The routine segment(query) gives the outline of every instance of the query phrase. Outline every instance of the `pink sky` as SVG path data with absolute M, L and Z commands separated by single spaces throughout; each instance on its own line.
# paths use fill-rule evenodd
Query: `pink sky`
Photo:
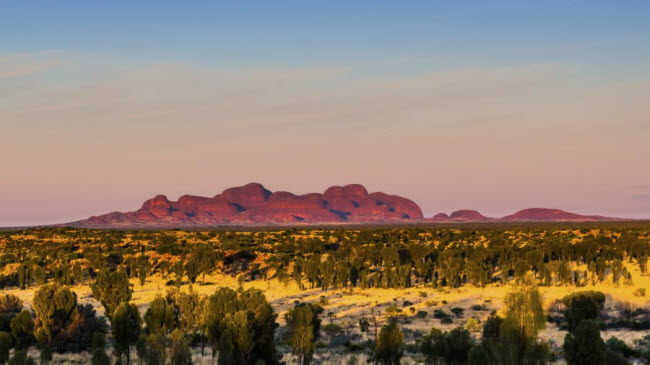
M 504 67 L 459 67 L 454 69 L 374 74 L 363 73 L 364 65 L 268 68 L 214 67 L 180 63 L 135 65 L 124 67 L 88 63 L 62 51 L 0 56 L 0 226 L 10 226 L 67 222 L 102 213 L 137 209 L 143 201 L 161 192 L 173 200 L 184 194 L 212 196 L 229 187 L 257 180 L 271 190 L 286 190 L 298 193 L 321 191 L 332 185 L 362 183 L 370 190 L 402 195 L 417 201 L 427 216 L 464 208 L 476 209 L 489 216 L 502 216 L 527 207 L 559 208 L 579 213 L 650 219 L 650 88 L 646 82 L 591 80 L 574 67 L 560 64 L 522 64 Z

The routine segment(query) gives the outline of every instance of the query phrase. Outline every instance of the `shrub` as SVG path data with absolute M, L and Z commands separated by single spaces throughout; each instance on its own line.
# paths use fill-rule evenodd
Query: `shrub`
M 457 318 L 461 318 L 463 316 L 464 310 L 463 308 L 455 307 L 451 309 L 451 311 Z
M 448 317 L 443 318 L 440 320 L 441 324 L 452 324 L 453 322 L 453 320 L 450 316 Z
M 18 297 L 12 294 L 7 294 L 5 295 L 0 295 L 0 313 L 17 313 L 21 311 L 23 307 L 22 300 Z
M 393 305 L 389 305 L 385 310 L 387 313 L 392 314 L 401 313 L 402 311 L 401 309 L 396 306 L 397 305 L 391 304 Z
M 569 332 L 574 332 L 582 320 L 596 320 L 600 315 L 604 307 L 605 297 L 603 293 L 595 291 L 583 291 L 574 293 L 563 298 L 562 301 L 566 306 L 565 315 L 565 319 L 567 322 Z
M 631 348 L 623 341 L 612 335 L 605 343 L 608 349 L 614 352 L 619 353 L 623 356 L 627 358 L 632 357 L 636 355 L 635 351 Z
M 399 365 L 403 353 L 401 348 L 404 337 L 402 332 L 394 321 L 390 321 L 388 324 L 381 328 L 378 339 L 375 351 L 375 355 L 381 364 L 390 365 Z
M 439 319 L 447 318 L 451 316 L 443 310 L 441 309 L 436 309 L 433 314 L 434 318 Z
M 9 352 L 12 347 L 13 343 L 13 342 L 12 338 L 10 334 L 6 332 L 0 332 L 0 363 L 4 364 L 9 358 Z
M 10 325 L 11 329 L 11 333 L 15 341 L 15 347 L 18 349 L 24 349 L 29 347 L 34 341 L 34 322 L 31 313 L 27 310 L 23 310 L 13 318 Z
M 417 318 L 423 319 L 427 317 L 428 313 L 425 311 L 418 311 L 416 315 Z
M 471 332 L 481 332 L 483 328 L 480 322 L 477 320 L 473 318 L 470 318 L 465 325 L 465 329 L 466 329 Z
M 639 297 L 645 297 L 646 292 L 645 288 L 637 288 L 633 293 L 634 296 Z

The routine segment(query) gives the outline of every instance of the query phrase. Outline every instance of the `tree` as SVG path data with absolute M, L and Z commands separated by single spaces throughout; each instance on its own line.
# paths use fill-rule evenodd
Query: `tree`
M 143 288 L 146 281 L 147 274 L 149 270 L 149 268 L 148 263 L 142 262 L 138 264 L 138 276 L 139 282 L 141 286 L 141 290 Z
M 487 365 L 492 363 L 491 359 L 488 352 L 482 344 L 473 347 L 469 352 L 468 356 L 467 365 Z
M 182 280 L 184 272 L 184 268 L 183 263 L 180 259 L 179 261 L 176 261 L 172 267 L 172 271 L 174 272 L 175 276 L 175 287 L 180 288 L 182 284 Z
M 205 343 L 205 331 L 206 329 L 204 319 L 205 313 L 206 299 L 194 292 L 191 285 L 187 293 L 176 290 L 175 289 L 168 292 L 168 296 L 173 302 L 177 308 L 180 327 L 186 332 L 192 335 L 198 331 L 200 333 L 201 341 L 201 353 L 203 356 Z
M 277 364 L 274 336 L 276 325 L 275 321 L 277 316 L 261 291 L 257 289 L 250 289 L 238 292 L 228 288 L 218 288 L 214 294 L 209 297 L 207 301 L 204 319 L 208 337 L 213 349 L 213 354 L 219 353 L 219 363 L 246 364 L 254 364 L 259 361 L 269 364 Z
M 301 365 L 303 364 L 308 365 L 311 361 L 316 342 L 318 338 L 321 321 L 318 316 L 322 312 L 322 308 L 316 305 L 301 303 L 296 306 L 284 315 L 287 324 L 288 334 L 287 332 L 288 342 L 292 349 L 292 353 L 298 357 L 298 364 Z
M 42 285 L 47 283 L 47 273 L 44 268 L 40 266 L 36 266 L 33 273 L 34 279 L 37 285 Z
M 604 342 L 600 336 L 600 325 L 597 321 L 591 320 L 582 320 L 573 333 L 567 334 L 565 338 L 563 348 L 567 365 L 606 365 L 606 347 Z
M 156 352 L 155 356 L 159 357 L 164 364 L 167 345 L 167 337 L 176 326 L 178 322 L 176 309 L 168 300 L 158 294 L 151 303 L 144 316 L 144 321 L 146 324 L 146 329 L 149 334 L 149 344 Z
M 104 348 L 98 348 L 92 351 L 91 364 L 94 365 L 110 365 L 110 359 L 106 352 Z
M 507 294 L 504 300 L 505 310 L 505 317 L 499 331 L 499 339 L 505 347 L 504 356 L 505 356 L 504 363 L 521 364 L 525 363 L 526 354 L 531 351 L 536 351 L 536 343 L 538 331 L 544 328 L 545 324 L 545 319 L 542 305 L 541 296 L 535 284 L 533 276 L 529 274 L 522 280 L 521 284 L 514 288 L 511 292 Z
M 84 279 L 84 275 L 83 270 L 80 263 L 78 261 L 76 262 L 75 262 L 72 269 L 72 273 L 76 284 L 79 285 L 83 284 Z
M 36 317 L 35 328 L 36 326 L 36 336 L 39 341 L 52 346 L 53 340 L 60 334 L 70 327 L 73 322 L 79 318 L 79 314 L 77 306 L 77 298 L 75 293 L 71 291 L 66 287 L 62 287 L 57 284 L 46 284 L 38 289 L 33 297 L 32 304 Z
M 378 363 L 386 365 L 399 365 L 403 353 L 401 347 L 404 337 L 402 332 L 395 321 L 391 320 L 389 323 L 381 328 L 375 350 L 375 357 Z
M 583 291 L 574 293 L 563 298 L 562 301 L 566 306 L 564 314 L 568 327 L 569 332 L 574 332 L 582 320 L 595 320 L 599 318 L 604 307 L 605 297 L 603 293 L 594 291 Z
M 142 320 L 137 306 L 132 303 L 121 303 L 116 309 L 111 318 L 113 339 L 114 339 L 114 346 L 117 353 L 126 355 L 126 364 L 130 365 L 130 358 L 131 346 L 135 345 L 140 335 Z
M 106 316 L 110 318 L 110 316 L 120 304 L 131 300 L 132 292 L 128 278 L 125 273 L 118 271 L 109 272 L 103 269 L 98 275 L 95 282 L 91 286 L 93 296 L 104 306 L 105 310 Z
M 26 286 L 28 278 L 28 272 L 27 267 L 25 264 L 21 264 L 21 266 L 19 267 L 17 272 L 20 289 L 23 290 L 27 287 Z
M 190 260 L 194 263 L 192 264 L 196 269 L 197 273 L 201 274 L 203 283 L 205 283 L 205 275 L 214 269 L 217 263 L 218 257 L 215 251 L 211 246 L 204 244 L 197 246 L 192 253 Z
M 428 363 L 438 364 L 443 362 L 449 365 L 455 365 L 466 364 L 468 361 L 468 355 L 474 344 L 469 331 L 461 327 L 458 327 L 449 332 L 442 332 L 434 327 L 429 334 L 424 337 L 420 348 L 427 359 Z
M 173 330 L 170 337 L 171 339 L 170 351 L 171 353 L 172 364 L 177 365 L 192 365 L 192 356 L 190 346 L 189 347 L 190 342 L 186 334 L 183 330 L 177 328 Z
M 27 310 L 23 310 L 19 313 L 12 319 L 10 324 L 11 332 L 15 342 L 15 348 L 20 349 L 25 349 L 29 347 L 34 341 L 34 322 L 32 318 L 31 312 Z
M 43 364 L 47 364 L 51 362 L 53 357 L 52 356 L 52 352 L 51 347 L 47 345 L 43 345 L 40 351 L 40 363 Z
M 0 332 L 0 364 L 3 364 L 7 362 L 9 358 L 9 353 L 12 346 L 13 341 L 11 336 L 9 333 L 5 332 Z

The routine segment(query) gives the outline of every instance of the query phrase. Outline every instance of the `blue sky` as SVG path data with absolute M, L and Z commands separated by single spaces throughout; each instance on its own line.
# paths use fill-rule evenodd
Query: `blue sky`
M 650 1 L 548 1 L 256 1 L 218 2 L 112 1 L 0 1 L 0 163 L 7 178 L 0 177 L 0 226 L 71 221 L 107 211 L 136 209 L 144 199 L 162 192 L 173 199 L 184 193 L 211 196 L 228 187 L 258 180 L 272 190 L 321 191 L 334 184 L 361 183 L 371 189 L 404 195 L 418 202 L 427 216 L 468 207 L 496 217 L 527 207 L 554 207 L 582 213 L 650 218 L 650 147 Z
M 112 60 L 142 61 L 151 59 L 202 63 L 298 65 L 321 63 L 427 62 L 444 67 L 461 64 L 487 65 L 504 63 L 541 62 L 585 63 L 606 68 L 624 63 L 634 71 L 650 60 L 648 42 L 650 4 L 646 1 L 404 1 L 270 1 L 214 2 L 116 1 L 106 2 L 72 1 L 6 1 L 2 6 L 0 29 L 3 36 L 0 48 L 4 53 L 35 52 L 50 49 L 83 54 L 92 54 Z

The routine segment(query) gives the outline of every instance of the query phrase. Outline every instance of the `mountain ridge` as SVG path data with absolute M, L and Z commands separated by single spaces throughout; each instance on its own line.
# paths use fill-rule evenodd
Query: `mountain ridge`
M 286 191 L 278 191 L 272 192 L 259 183 L 249 183 L 242 186 L 228 188 L 213 197 L 183 195 L 176 201 L 170 201 L 165 195 L 159 194 L 145 201 L 139 210 L 128 212 L 113 212 L 70 223 L 67 225 L 85 227 L 192 227 L 237 225 L 250 226 L 273 225 L 346 224 L 397 223 L 516 222 L 547 222 L 612 221 L 620 219 L 593 215 L 582 215 L 557 209 L 539 208 L 529 208 L 501 218 L 486 217 L 477 211 L 468 209 L 458 210 L 449 214 L 439 213 L 430 218 L 425 218 L 420 208 L 414 201 L 400 196 L 377 192 L 369 193 L 363 185 L 355 184 L 328 187 L 323 193 L 311 193 L 299 195 Z

